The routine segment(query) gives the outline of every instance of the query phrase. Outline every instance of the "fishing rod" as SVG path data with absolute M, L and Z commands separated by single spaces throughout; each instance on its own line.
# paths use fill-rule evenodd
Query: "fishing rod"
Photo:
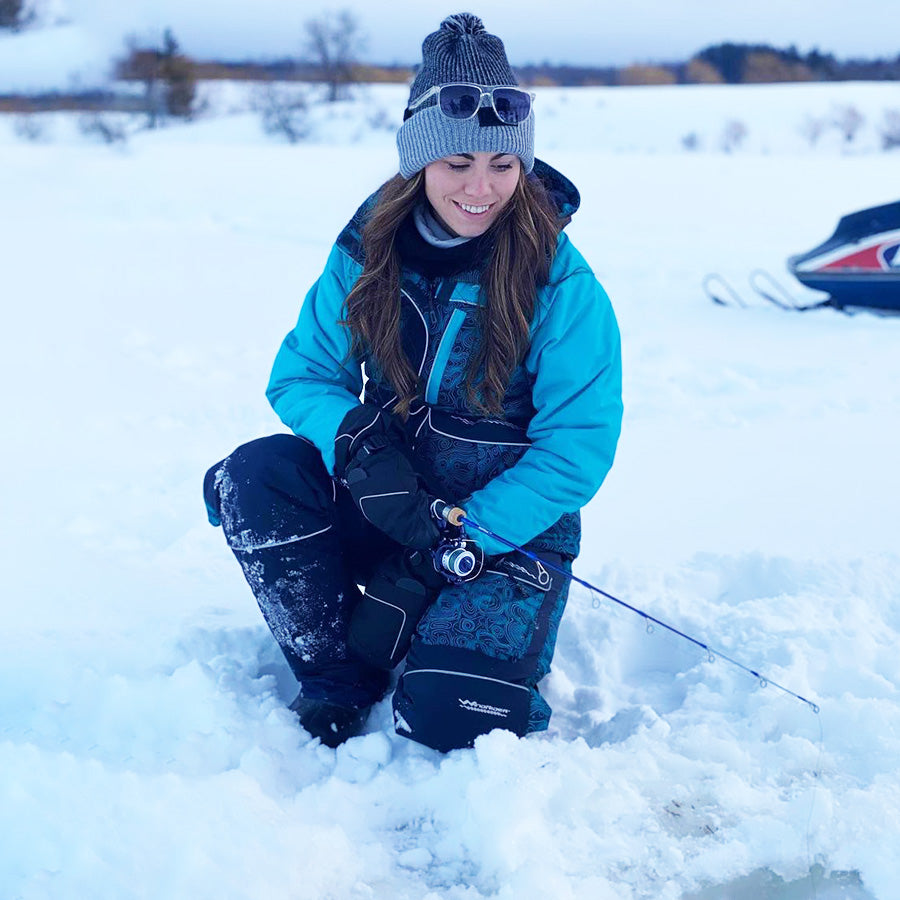
M 467 516 L 464 511 L 457 507 L 445 511 L 442 516 L 453 525 L 466 526 L 494 539 L 520 553 L 529 559 L 585 587 L 594 594 L 604 597 L 644 619 L 648 624 L 648 631 L 652 631 L 653 626 L 657 626 L 683 639 L 705 651 L 710 662 L 722 659 L 755 678 L 761 687 L 771 686 L 805 704 L 817 715 L 820 711 L 819 705 L 746 665 L 727 654 L 607 592 L 505 538 L 482 526 Z

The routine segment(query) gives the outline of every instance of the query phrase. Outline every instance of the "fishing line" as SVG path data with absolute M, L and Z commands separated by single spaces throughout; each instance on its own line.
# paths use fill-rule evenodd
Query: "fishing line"
M 819 728 L 818 759 L 812 774 L 813 778 L 809 812 L 806 820 L 805 839 L 810 895 L 813 900 L 818 897 L 817 873 L 813 865 L 812 852 L 812 824 L 821 774 L 821 768 L 824 751 L 824 730 L 819 705 L 719 650 L 675 627 L 550 562 L 480 525 L 457 509 L 456 524 L 466 525 L 502 543 L 535 562 L 587 588 L 595 597 L 602 596 L 641 617 L 645 622 L 648 633 L 652 633 L 656 625 L 703 650 L 711 663 L 720 658 L 756 679 L 761 687 L 771 686 L 803 703 L 816 714 Z M 599 599 L 593 602 L 599 607 Z
M 656 617 L 582 579 L 484 527 L 463 514 L 455 517 L 457 521 L 453 524 L 462 524 L 478 531 L 500 542 L 535 562 L 585 587 L 594 594 L 602 596 L 637 615 L 645 621 L 648 632 L 652 632 L 654 626 L 658 626 L 703 650 L 711 663 L 720 658 L 756 679 L 760 687 L 764 688 L 770 686 L 802 702 L 818 715 L 820 711 L 819 705 L 723 652 Z

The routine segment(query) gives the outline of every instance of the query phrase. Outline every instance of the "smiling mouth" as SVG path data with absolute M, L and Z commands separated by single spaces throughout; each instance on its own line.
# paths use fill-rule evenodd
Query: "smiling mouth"
M 473 205 L 461 203 L 454 200 L 453 202 L 462 210 L 472 215 L 482 215 L 488 211 L 489 211 L 493 204 L 481 205 Z

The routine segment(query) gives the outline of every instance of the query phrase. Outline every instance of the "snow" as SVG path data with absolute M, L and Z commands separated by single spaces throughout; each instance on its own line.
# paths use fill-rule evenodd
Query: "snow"
M 387 701 L 374 710 L 365 733 L 334 752 L 309 739 L 286 708 L 296 687 L 218 530 L 207 526 L 199 489 L 204 470 L 240 443 L 281 428 L 262 396 L 272 357 L 344 221 L 396 164 L 391 128 L 377 124 L 379 107 L 397 122 L 403 88 L 371 88 L 354 104 L 316 111 L 312 140 L 294 147 L 267 138 L 235 85 L 215 88 L 207 117 L 191 125 L 135 133 L 118 148 L 90 143 L 70 115 L 40 116 L 44 140 L 30 144 L 17 136 L 16 117 L 0 117 L 4 319 L 0 347 L 4 428 L 0 668 L 0 886 L 8 898 L 229 898 L 705 900 L 808 897 L 894 900 L 900 835 L 900 559 L 898 555 L 900 318 L 826 311 L 790 315 L 761 302 L 745 310 L 715 307 L 700 290 L 704 274 L 718 270 L 748 298 L 747 273 L 760 265 L 788 284 L 784 259 L 825 239 L 843 213 L 896 199 L 898 154 L 878 151 L 876 118 L 894 103 L 892 85 L 540 91 L 537 152 L 579 184 L 585 203 L 569 230 L 612 296 L 623 332 L 626 416 L 616 467 L 587 511 L 578 575 L 764 674 L 770 686 L 615 604 L 574 586 L 545 693 L 555 710 L 550 733 L 521 740 L 499 731 L 445 757 L 394 735 Z M 849 146 L 829 135 L 813 147 L 796 134 L 802 117 L 850 103 L 865 111 L 868 124 Z M 728 117 L 748 123 L 745 145 L 725 154 L 714 139 Z M 707 137 L 690 153 L 679 139 L 691 131 Z M 821 705 L 819 716 L 774 681 Z

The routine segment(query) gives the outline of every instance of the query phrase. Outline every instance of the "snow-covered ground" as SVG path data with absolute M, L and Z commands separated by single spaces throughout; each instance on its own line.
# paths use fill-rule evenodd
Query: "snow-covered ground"
M 332 114 L 318 109 L 311 142 L 290 147 L 265 137 L 237 91 L 220 86 L 205 120 L 135 136 L 118 149 L 91 144 L 68 116 L 41 117 L 43 142 L 24 142 L 14 117 L 0 117 L 0 364 L 3 418 L 2 617 L 0 624 L 0 894 L 4 899 L 429 900 L 746 900 L 798 898 L 896 900 L 900 873 L 900 515 L 900 318 L 715 307 L 700 290 L 704 274 L 717 270 L 741 288 L 758 265 L 783 277 L 785 258 L 825 239 L 843 213 L 896 199 L 900 155 L 878 152 L 877 121 L 900 101 L 891 85 L 540 91 L 538 153 L 577 182 L 585 203 L 569 230 L 612 296 L 624 335 L 626 418 L 616 466 L 587 513 L 578 575 L 719 649 L 822 706 L 819 716 L 802 703 L 610 603 L 573 588 L 546 694 L 556 711 L 548 734 L 523 740 L 495 731 L 469 750 L 442 756 L 393 735 L 387 702 L 374 711 L 365 734 L 334 752 L 308 740 L 285 707 L 295 686 L 219 533 L 206 524 L 199 486 L 205 468 L 242 442 L 281 428 L 262 396 L 271 361 L 335 235 L 363 197 L 395 169 L 392 127 L 399 120 L 403 88 L 374 88 Z M 849 146 L 830 131 L 814 148 L 797 132 L 805 118 L 853 105 L 868 122 Z M 724 154 L 719 137 L 733 119 L 748 127 L 744 146 Z M 693 153 L 681 141 L 692 132 L 701 140 Z

